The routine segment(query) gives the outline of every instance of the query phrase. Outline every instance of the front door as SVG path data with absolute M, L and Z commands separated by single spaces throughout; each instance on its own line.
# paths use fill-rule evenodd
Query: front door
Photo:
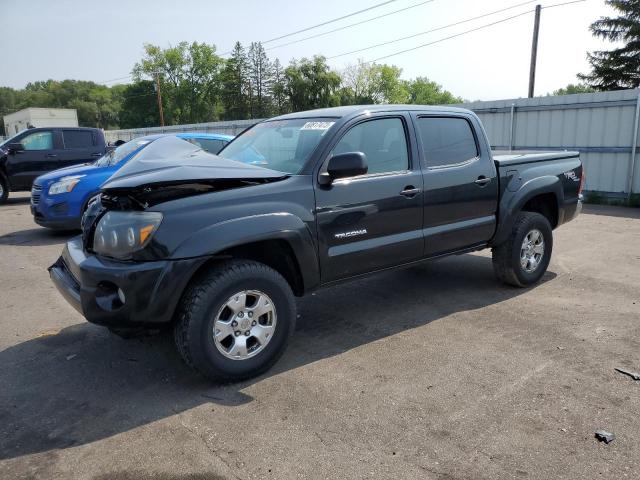
M 478 121 L 465 115 L 450 117 L 414 114 L 421 153 L 426 167 L 425 173 L 424 218 L 425 252 L 427 256 L 432 256 L 463 249 L 486 243 L 495 233 L 498 193 L 498 186 L 496 169 L 485 141 L 481 143 L 474 132 L 480 132 L 478 123 L 475 130 L 472 121 Z
M 54 168 L 48 168 L 52 163 L 56 161 L 57 153 L 55 146 L 54 132 L 50 130 L 36 130 L 38 131 L 24 133 L 21 137 L 17 138 L 15 142 L 23 144 L 24 150 L 13 152 L 8 155 L 6 167 L 13 189 L 29 189 L 35 178 L 40 175 Z
M 404 115 L 390 116 L 378 116 L 374 115 L 350 125 L 337 140 L 324 163 L 334 154 L 350 152 L 361 152 L 365 154 L 368 167 L 368 174 L 334 181 L 330 186 L 316 186 L 316 209 L 322 281 L 328 282 L 417 260 L 423 255 L 422 223 L 423 219 L 423 182 L 416 151 L 408 137 L 409 117 Z

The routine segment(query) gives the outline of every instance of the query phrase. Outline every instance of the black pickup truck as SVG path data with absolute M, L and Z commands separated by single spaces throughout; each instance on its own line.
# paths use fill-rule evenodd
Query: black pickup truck
M 4 203 L 8 197 L 10 191 L 27 191 L 31 190 L 34 179 L 45 173 L 65 167 L 94 161 L 106 153 L 106 145 L 102 129 L 93 128 L 71 127 L 49 127 L 26 129 L 0 144 L 0 204 Z
M 171 136 L 156 141 L 105 183 L 83 218 L 83 236 L 70 240 L 49 273 L 60 292 L 88 320 L 122 334 L 137 328 L 173 327 L 177 348 L 187 363 L 211 379 L 236 380 L 264 372 L 279 358 L 296 324 L 295 298 L 318 288 L 379 271 L 454 254 L 492 248 L 494 270 L 499 280 L 521 288 L 539 281 L 549 265 L 553 241 L 552 230 L 579 214 L 584 176 L 578 152 L 492 154 L 479 118 L 468 110 L 439 107 L 383 105 L 343 107 L 295 113 L 265 121 L 243 132 L 215 157 Z

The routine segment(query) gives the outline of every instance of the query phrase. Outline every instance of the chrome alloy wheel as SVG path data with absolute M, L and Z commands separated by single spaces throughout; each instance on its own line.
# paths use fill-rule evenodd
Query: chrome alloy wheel
M 544 238 L 541 232 L 536 229 L 532 229 L 525 237 L 522 243 L 520 255 L 520 262 L 523 269 L 528 273 L 534 272 L 538 267 L 544 255 L 545 246 L 544 242 Z
M 4 186 L 2 182 L 0 180 L 0 199 L 4 194 Z
M 253 290 L 246 290 L 232 295 L 224 304 L 215 317 L 213 329 L 213 336 L 216 347 L 225 357 L 235 360 L 244 360 L 252 357 L 263 351 L 266 346 L 272 338 L 275 331 L 277 317 L 275 306 L 270 298 L 264 292 Z

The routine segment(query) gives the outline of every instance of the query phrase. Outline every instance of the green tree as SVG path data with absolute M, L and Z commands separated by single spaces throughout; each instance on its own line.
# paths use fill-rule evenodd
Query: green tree
M 271 112 L 271 90 L 273 82 L 273 67 L 267 56 L 264 48 L 260 42 L 252 42 L 248 51 L 248 68 L 250 88 L 251 92 L 250 113 L 251 118 L 263 118 L 269 116 Z
M 245 119 L 249 117 L 249 95 L 250 87 L 247 56 L 243 46 L 240 42 L 236 42 L 232 51 L 231 56 L 225 63 L 224 67 L 221 74 L 221 100 L 224 110 L 224 119 L 228 120 L 241 119 Z
M 621 13 L 616 17 L 602 17 L 591 24 L 590 29 L 594 36 L 614 42 L 623 42 L 622 46 L 609 51 L 596 51 L 586 54 L 592 69 L 590 74 L 579 74 L 578 78 L 584 81 L 590 86 L 596 89 L 605 91 L 619 89 L 636 88 L 640 86 L 640 0 L 606 0 L 605 3 Z
M 565 87 L 558 89 L 553 92 L 553 95 L 565 95 L 585 93 L 592 93 L 597 90 L 585 84 L 580 83 L 578 84 L 569 84 Z
M 438 105 L 456 103 L 462 103 L 463 99 L 455 96 L 450 92 L 445 90 L 438 84 L 425 77 L 417 77 L 416 79 L 408 81 L 406 84 L 409 95 L 409 99 L 408 103 L 414 104 L 431 105 Z
M 281 64 L 277 58 L 273 63 L 273 81 L 271 87 L 271 91 L 273 107 L 273 114 L 278 115 L 289 112 L 289 104 L 286 92 L 286 79 Z
M 0 87 L 0 117 L 7 115 L 16 111 L 20 108 L 17 107 L 20 101 L 20 96 L 21 92 L 9 87 Z M 12 134 L 16 132 L 5 132 L 4 121 L 0 122 L 0 135 L 4 136 Z
M 120 109 L 120 100 L 117 90 L 91 81 L 71 80 L 56 81 L 51 80 L 29 83 L 20 94 L 20 101 L 15 105 L 19 109 L 31 107 L 73 108 L 77 110 L 79 125 L 103 128 L 114 128 L 118 126 L 118 116 Z
M 120 128 L 136 128 L 156 126 L 160 124 L 156 89 L 155 82 L 147 80 L 143 80 L 129 85 L 124 86 L 122 93 L 122 104 L 119 116 L 119 120 Z
M 375 75 L 378 93 L 378 103 L 403 104 L 409 102 L 409 94 L 406 83 L 401 80 L 400 77 L 402 70 L 397 66 L 383 65 L 375 65 Z
M 323 56 L 315 56 L 311 59 L 303 58 L 299 61 L 293 60 L 285 70 L 286 93 L 288 97 L 292 111 L 299 111 L 340 105 L 338 91 L 341 81 L 339 74 L 331 70 Z
M 134 80 L 139 81 L 146 78 L 152 80 L 159 75 L 163 98 L 167 96 L 167 110 L 165 114 L 165 120 L 167 124 L 176 123 L 196 123 L 217 120 L 222 112 L 219 104 L 220 90 L 220 79 L 224 61 L 221 57 L 217 55 L 215 46 L 196 42 L 180 42 L 177 46 L 165 49 L 149 44 L 145 44 L 145 55 L 141 61 L 135 65 L 133 70 Z
M 408 93 L 405 83 L 400 78 L 402 70 L 397 67 L 384 64 L 376 64 L 360 61 L 356 64 L 348 66 L 342 74 L 342 87 L 340 94 L 342 104 L 369 104 L 408 103 Z

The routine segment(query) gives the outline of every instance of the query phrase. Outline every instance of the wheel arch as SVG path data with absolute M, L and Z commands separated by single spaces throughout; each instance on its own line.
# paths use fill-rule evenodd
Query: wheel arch
M 300 296 L 305 292 L 316 287 L 320 282 L 319 265 L 312 233 L 309 228 L 300 218 L 288 213 L 277 213 L 239 218 L 213 225 L 194 233 L 175 250 L 173 257 L 178 258 L 203 256 L 208 258 L 190 278 L 193 278 L 224 259 L 239 258 L 258 261 L 276 270 L 286 279 L 295 295 Z
M 490 245 L 499 245 L 507 239 L 518 215 L 521 211 L 527 211 L 539 213 L 547 218 L 554 230 L 559 223 L 560 209 L 564 196 L 561 181 L 557 176 L 549 175 L 535 178 L 525 183 L 515 192 L 504 191 L 500 204 L 499 219 L 499 228 Z

